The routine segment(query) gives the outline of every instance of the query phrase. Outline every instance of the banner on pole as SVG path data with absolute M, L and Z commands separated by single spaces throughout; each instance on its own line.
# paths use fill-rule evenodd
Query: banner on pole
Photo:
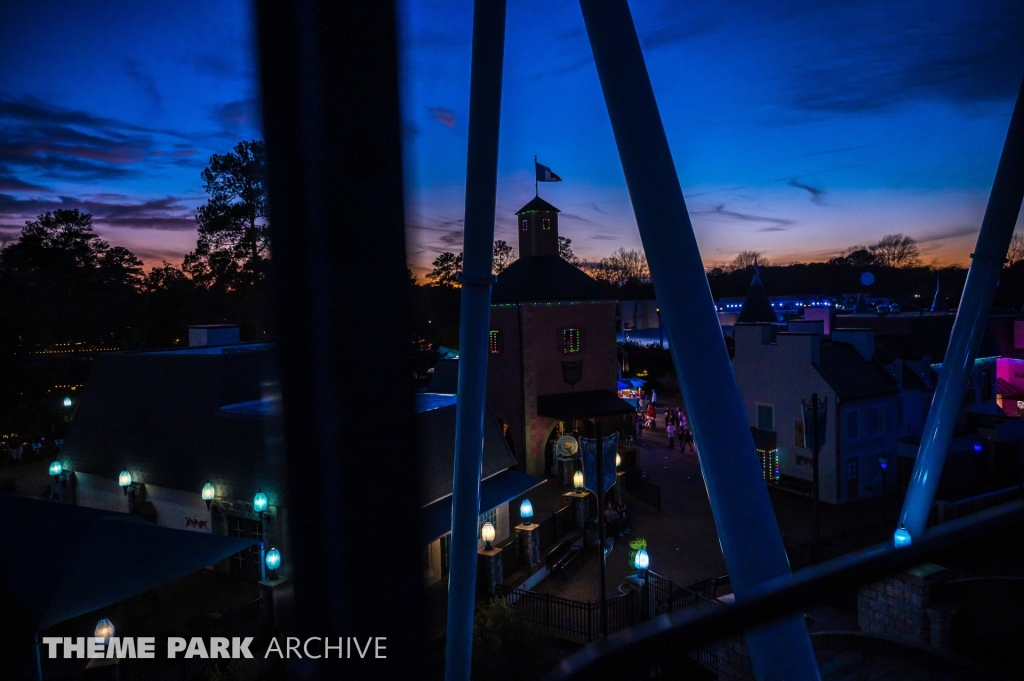
M 596 450 L 596 439 L 579 437 L 583 468 L 585 488 L 597 494 L 598 488 L 598 482 Z M 614 432 L 602 438 L 603 446 L 603 471 L 605 480 L 604 493 L 616 483 L 616 467 L 615 462 L 619 432 Z

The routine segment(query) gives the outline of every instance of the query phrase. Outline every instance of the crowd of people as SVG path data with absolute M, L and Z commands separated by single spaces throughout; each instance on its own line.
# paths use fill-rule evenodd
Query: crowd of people
M 677 441 L 680 451 L 692 450 L 696 451 L 693 435 L 686 415 L 681 407 L 666 407 L 662 416 L 669 449 L 674 449 Z M 644 444 L 644 431 L 657 429 L 659 419 L 656 392 L 652 391 L 648 400 L 645 394 L 639 399 L 635 422 L 636 438 L 639 443 Z

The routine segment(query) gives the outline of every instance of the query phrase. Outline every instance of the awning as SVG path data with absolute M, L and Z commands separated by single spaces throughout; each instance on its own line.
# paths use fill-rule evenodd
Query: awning
M 595 390 L 584 392 L 539 396 L 537 400 L 537 411 L 538 415 L 561 420 L 569 420 L 591 418 L 627 413 L 635 413 L 635 407 L 617 396 L 613 390 Z
M 769 452 L 775 449 L 777 444 L 777 433 L 773 431 L 769 431 L 761 430 L 752 426 L 750 428 L 756 449 L 762 451 Z
M 253 545 L 255 541 L 156 526 L 136 516 L 0 493 L 0 589 L 7 591 L 3 600 L 14 604 L 20 609 L 26 624 L 39 631 L 57 623 L 147 591 L 195 572 Z
M 544 478 L 530 475 L 514 470 L 506 470 L 481 482 L 480 512 L 484 513 L 521 495 L 545 482 Z M 423 541 L 429 543 L 451 531 L 452 497 L 450 495 L 424 508 L 424 532 Z

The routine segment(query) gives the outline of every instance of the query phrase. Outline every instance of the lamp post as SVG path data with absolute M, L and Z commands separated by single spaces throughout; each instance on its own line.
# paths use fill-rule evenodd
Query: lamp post
M 211 503 L 215 496 L 215 489 L 211 482 L 208 480 L 204 485 L 201 491 L 201 497 L 206 503 L 207 508 L 209 512 L 211 507 Z
M 132 484 L 132 476 L 130 472 L 126 469 L 119 474 L 118 482 L 119 486 L 123 489 L 124 495 L 127 496 L 128 490 Z
M 573 476 L 574 491 L 578 493 L 582 493 L 584 482 L 584 476 L 582 470 L 577 470 Z
M 650 617 L 650 602 L 648 577 L 649 563 L 649 556 L 645 548 L 639 549 L 634 557 L 633 565 L 642 580 L 642 586 L 641 593 L 644 604 L 645 617 Z
M 481 529 L 481 537 L 485 542 L 485 550 L 489 551 L 492 550 L 492 542 L 495 537 L 495 528 L 489 521 L 484 523 Z
M 883 513 L 883 523 L 887 517 L 887 506 L 886 483 L 886 473 L 889 461 L 888 458 L 883 456 L 879 458 L 879 465 L 881 470 L 882 484 L 882 491 L 883 501 L 882 505 Z
M 826 435 L 827 423 L 827 398 L 819 401 L 817 393 L 812 393 L 811 402 L 802 401 L 805 434 L 809 432 L 812 434 L 811 444 L 812 454 L 812 491 L 814 522 L 814 538 L 818 540 L 820 531 L 819 500 L 819 453 Z M 811 428 L 807 427 L 809 419 Z
M 532 517 L 534 513 L 532 505 L 529 499 L 524 499 L 520 507 L 520 513 L 524 526 L 530 526 Z
M 54 477 L 59 476 L 63 471 L 63 467 L 60 461 L 53 461 L 49 467 L 49 476 Z
M 253 509 L 258 515 L 260 520 L 263 521 L 263 515 L 266 511 L 268 507 L 268 498 L 260 489 L 255 496 L 253 502 Z

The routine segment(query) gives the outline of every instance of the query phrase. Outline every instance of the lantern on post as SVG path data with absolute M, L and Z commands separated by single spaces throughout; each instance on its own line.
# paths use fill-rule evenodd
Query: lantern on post
M 534 513 L 532 505 L 529 499 L 524 499 L 520 507 L 520 513 L 524 526 L 530 526 L 532 517 Z
M 584 479 L 584 475 L 582 470 L 577 470 L 573 476 L 573 481 L 575 492 L 580 493 L 583 491 Z
M 492 550 L 492 542 L 495 537 L 495 529 L 492 523 L 488 521 L 484 523 L 481 529 L 481 537 L 485 543 L 485 550 Z
M 902 522 L 894 534 L 894 545 L 898 548 L 908 546 L 911 544 L 911 537 L 909 533 L 905 528 Z
M 49 476 L 59 476 L 63 471 L 63 467 L 60 461 L 53 461 L 49 467 Z
M 113 636 L 115 632 L 115 628 L 110 620 L 106 618 L 103 618 L 97 622 L 94 633 L 95 637 L 102 639 L 102 644 L 105 646 Z
M 280 551 L 275 548 L 271 548 L 267 553 L 265 559 L 265 564 L 267 569 L 271 574 L 271 578 L 275 578 L 274 572 L 280 567 L 281 561 L 281 556 Z

